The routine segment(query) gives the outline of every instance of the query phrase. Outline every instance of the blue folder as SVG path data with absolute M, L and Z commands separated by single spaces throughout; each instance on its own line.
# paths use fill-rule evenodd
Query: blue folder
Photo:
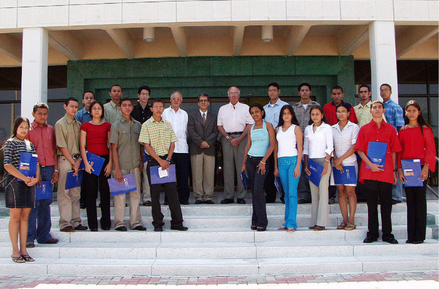
M 105 159 L 99 156 L 87 151 L 86 153 L 87 159 L 89 164 L 93 167 L 94 171 L 92 169 L 92 174 L 99 176 L 104 164 L 105 160 Z M 80 168 L 85 170 L 85 165 L 83 160 L 80 165 Z
M 68 172 L 66 182 L 65 190 L 71 189 L 73 188 L 80 187 L 82 182 L 83 174 L 84 171 L 82 170 L 78 170 L 78 172 L 77 176 L 73 176 L 74 172 L 73 170 Z
M 308 169 L 311 173 L 311 175 L 306 174 L 307 179 L 311 181 L 314 185 L 319 186 L 321 175 L 324 169 L 324 166 L 318 163 L 311 159 L 308 159 Z
M 275 175 L 274 184 L 276 188 L 276 190 L 280 197 L 282 197 L 282 186 L 280 177 L 276 176 Z
M 41 181 L 40 184 L 41 184 L 40 186 L 36 186 L 36 200 L 39 201 L 37 200 L 51 199 L 52 197 L 52 185 L 51 181 Z
M 382 168 L 384 171 L 386 158 L 387 150 L 387 143 L 379 142 L 374 142 L 370 141 L 368 145 L 368 151 L 367 155 L 369 159 L 373 164 L 382 165 Z M 371 168 L 367 165 L 366 164 L 366 168 L 370 169 Z
M 109 185 L 110 192 L 112 196 L 129 193 L 137 190 L 137 188 L 133 174 L 123 175 L 123 181 L 119 183 L 113 178 L 107 180 Z
M 175 164 L 171 164 L 168 169 L 168 176 L 166 177 L 160 178 L 158 170 L 161 166 L 151 166 L 150 169 L 150 173 L 151 185 L 161 184 L 168 183 L 176 182 L 176 177 Z
M 423 183 L 422 179 L 419 179 L 420 176 L 422 171 L 420 159 L 410 159 L 406 160 L 401 160 L 402 168 L 404 177 L 408 180 L 404 184 L 405 187 L 423 187 Z
M 149 158 L 148 154 L 144 151 L 146 150 L 143 150 L 144 154 L 143 152 L 143 156 L 144 162 L 147 162 Z
M 250 182 L 248 177 L 246 173 L 245 172 L 241 172 L 240 177 L 243 184 L 244 190 L 247 191 L 250 187 Z
M 38 160 L 38 155 L 33 153 L 21 152 L 20 158 L 19 169 L 20 172 L 27 177 L 34 177 L 36 176 L 36 172 Z M 23 181 L 24 180 L 18 179 L 19 181 Z
M 337 168 L 333 167 L 333 169 L 334 181 L 335 185 L 357 184 L 357 178 L 356 173 L 355 166 L 343 166 L 344 173 L 341 173 Z

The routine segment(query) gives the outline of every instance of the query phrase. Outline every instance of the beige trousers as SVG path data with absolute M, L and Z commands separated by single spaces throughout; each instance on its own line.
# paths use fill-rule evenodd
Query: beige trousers
M 151 201 L 151 198 L 150 187 L 147 172 L 147 162 L 145 162 L 144 165 L 142 175 L 143 173 L 142 182 L 142 203 L 147 201 Z
M 310 186 L 312 202 L 311 219 L 311 226 L 317 225 L 322 226 L 329 226 L 329 206 L 328 202 L 329 198 L 329 194 L 328 190 L 329 184 L 329 178 L 331 174 L 332 168 L 331 164 L 328 162 L 328 170 L 326 174 L 322 176 L 320 182 L 319 187 L 315 186 L 311 181 L 309 182 Z M 325 161 L 325 158 L 318 158 L 313 160 L 323 165 Z
M 215 157 L 207 155 L 203 152 L 200 154 L 192 155 L 190 156 L 191 160 L 192 174 L 193 184 L 193 188 L 195 199 L 203 201 L 211 200 L 214 190 L 214 179 L 215 161 Z

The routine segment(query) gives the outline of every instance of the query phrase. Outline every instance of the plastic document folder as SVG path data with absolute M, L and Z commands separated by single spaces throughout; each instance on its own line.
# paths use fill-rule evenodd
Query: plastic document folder
M 41 181 L 40 184 L 41 184 L 40 186 L 36 186 L 36 200 L 39 201 L 37 200 L 51 199 L 52 195 L 52 185 L 51 181 Z
M 84 171 L 82 170 L 78 170 L 78 172 L 77 176 L 73 176 L 74 172 L 73 170 L 68 172 L 67 177 L 65 189 L 66 190 L 78 187 L 80 187 L 82 182 L 83 174 Z
M 144 149 L 143 151 L 143 156 L 144 162 L 147 162 L 149 158 L 149 156 L 145 151 Z
M 357 184 L 357 180 L 355 166 L 343 166 L 343 168 L 344 172 L 342 173 L 337 169 L 333 166 L 334 181 L 335 185 L 336 185 Z
M 401 160 L 402 168 L 404 177 L 408 180 L 404 184 L 405 187 L 423 187 L 423 183 L 422 179 L 419 179 L 422 170 L 421 168 L 421 164 L 420 159 L 411 159 L 407 160 Z
M 152 185 L 168 183 L 176 182 L 176 177 L 175 164 L 171 164 L 168 169 L 169 170 L 163 170 L 162 171 L 161 166 L 154 166 L 150 167 L 151 186 Z
M 280 197 L 282 197 L 282 186 L 280 177 L 276 176 L 275 175 L 274 184 L 276 188 L 276 190 Z
M 36 175 L 36 171 L 38 160 L 38 155 L 36 154 L 31 153 L 21 152 L 20 158 L 19 169 L 20 172 L 27 177 L 35 177 Z M 23 181 L 24 180 L 18 179 L 19 181 Z
M 240 177 L 242 181 L 243 185 L 243 186 L 246 192 L 250 187 L 250 182 L 248 177 L 245 172 L 241 172 Z
M 108 179 L 109 189 L 110 187 L 110 192 L 112 196 L 129 193 L 129 192 L 136 191 L 137 189 L 135 181 L 133 174 L 123 175 L 123 181 L 119 183 L 115 179 L 115 178 Z
M 367 155 L 370 161 L 373 163 L 378 165 L 382 165 L 382 168 L 384 171 L 386 158 L 387 148 L 387 143 L 379 142 L 369 142 L 368 147 L 368 151 Z M 370 169 L 371 168 L 367 165 L 366 164 L 366 168 Z
M 307 179 L 311 181 L 314 185 L 319 186 L 321 175 L 324 169 L 324 167 L 320 164 L 311 159 L 308 159 L 308 169 L 311 173 L 311 175 L 306 174 Z
M 99 176 L 104 164 L 105 160 L 105 159 L 101 157 L 87 151 L 86 153 L 88 162 L 93 168 L 94 170 L 90 171 L 92 172 L 92 174 Z M 85 170 L 85 165 L 83 160 L 80 165 L 80 168 Z

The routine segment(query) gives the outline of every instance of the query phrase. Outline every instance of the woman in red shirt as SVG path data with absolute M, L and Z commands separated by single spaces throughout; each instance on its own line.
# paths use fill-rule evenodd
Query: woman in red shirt
M 107 181 L 110 177 L 112 166 L 111 150 L 109 150 L 109 145 L 111 124 L 107 122 L 103 121 L 104 115 L 104 108 L 102 103 L 96 101 L 91 104 L 90 109 L 92 121 L 83 123 L 81 127 L 80 144 L 81 155 L 85 166 L 85 170 L 83 178 L 83 182 L 85 182 L 86 212 L 87 210 L 88 225 L 91 231 L 98 231 L 97 212 L 96 202 L 99 184 L 101 210 L 102 216 L 100 221 L 102 230 L 110 230 L 111 225 L 110 210 L 110 193 Z M 105 161 L 99 176 L 92 174 L 93 168 L 89 163 L 86 154 L 86 150 L 105 159 Z
M 399 133 L 399 138 L 403 152 L 398 153 L 398 171 L 399 179 L 404 183 L 408 182 L 404 176 L 401 164 L 401 160 L 410 159 L 420 159 L 422 170 L 419 177 L 423 182 L 423 187 L 405 187 L 407 203 L 407 223 L 408 237 L 406 243 L 421 244 L 425 239 L 427 213 L 426 198 L 426 186 L 429 170 L 434 172 L 436 164 L 436 152 L 434 138 L 431 128 L 422 116 L 422 111 L 419 103 L 414 100 L 410 100 L 405 107 L 406 124 Z

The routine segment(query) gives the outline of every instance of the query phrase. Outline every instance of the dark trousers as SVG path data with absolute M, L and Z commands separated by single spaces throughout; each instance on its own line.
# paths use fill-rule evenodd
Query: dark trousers
M 190 166 L 190 155 L 187 153 L 174 153 L 172 157 L 172 161 L 176 166 L 176 170 L 177 188 L 179 200 L 180 203 L 185 203 L 189 201 L 190 191 L 188 183 L 189 174 Z
M 407 207 L 407 228 L 408 236 L 407 240 L 410 242 L 417 241 L 424 241 L 426 232 L 427 209 L 426 200 L 426 181 L 424 181 L 423 187 L 405 187 Z
M 276 201 L 276 197 L 277 191 L 275 186 L 274 183 L 275 176 L 274 175 L 274 153 L 272 153 L 266 162 L 266 171 L 265 175 L 266 175 L 265 181 L 263 185 L 265 191 L 266 197 L 265 195 L 266 203 L 273 203 Z
M 355 189 L 355 192 L 357 196 L 357 202 L 365 202 L 366 200 L 366 193 L 365 188 L 363 183 L 357 182 L 357 185 Z M 358 153 L 356 152 L 358 168 L 357 176 L 361 175 L 360 174 L 360 171 L 362 160 Z
M 392 230 L 391 212 L 392 210 L 392 184 L 384 182 L 372 180 L 365 180 L 366 198 L 368 210 L 368 231 L 367 236 L 376 239 L 379 237 L 378 209 L 378 200 L 380 200 L 381 211 L 381 215 L 382 231 L 383 232 L 382 239 L 384 241 L 395 237 L 391 234 Z
M 162 184 L 158 184 L 154 185 L 151 183 L 150 168 L 152 166 L 159 166 L 159 164 L 154 158 L 149 158 L 147 171 L 150 184 L 153 222 L 152 223 L 154 227 L 162 227 L 164 224 L 163 219 L 164 217 L 161 211 L 160 200 L 160 189 Z M 183 223 L 183 219 L 180 204 L 178 197 L 176 183 L 176 182 L 163 184 L 165 191 L 165 195 L 167 198 L 169 207 L 171 214 L 171 228 L 180 226 Z M 160 156 L 160 158 L 164 159 L 168 156 Z
M 299 204 L 301 202 L 311 203 L 311 193 L 309 184 L 309 180 L 306 178 L 306 174 L 304 166 L 302 164 L 302 169 L 300 177 L 297 192 Z
M 86 209 L 89 229 L 98 229 L 97 213 L 96 198 L 97 200 L 98 190 L 100 193 L 100 201 L 101 215 L 102 215 L 100 220 L 101 228 L 111 228 L 110 207 L 110 193 L 109 186 L 107 181 L 111 176 L 105 177 L 104 172 L 105 166 L 108 164 L 109 158 L 108 154 L 99 156 L 105 159 L 105 161 L 99 176 L 85 172 L 84 172 L 83 176 L 83 180 L 82 184 L 84 184 L 86 203 Z
M 252 220 L 252 226 L 262 227 L 266 227 L 268 223 L 266 209 L 266 202 L 263 187 L 266 177 L 269 166 L 268 161 L 266 164 L 266 170 L 265 174 L 261 174 L 258 170 L 257 166 L 263 158 L 261 157 L 256 157 L 248 156 L 246 160 L 246 164 L 247 174 L 249 178 L 250 184 L 252 191 L 252 205 L 253 209 Z

